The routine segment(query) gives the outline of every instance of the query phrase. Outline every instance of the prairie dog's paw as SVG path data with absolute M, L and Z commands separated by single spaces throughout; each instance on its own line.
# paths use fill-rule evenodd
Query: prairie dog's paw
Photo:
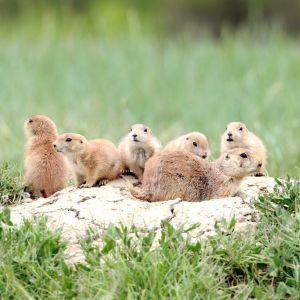
M 257 173 L 253 176 L 258 177 L 262 177 L 266 175 L 262 173 L 261 173 Z
M 131 173 L 129 169 L 127 167 L 126 169 L 122 169 L 121 172 L 122 175 L 126 175 Z
M 104 186 L 105 185 L 110 181 L 107 179 L 101 179 L 103 180 L 99 180 L 98 183 L 99 186 Z

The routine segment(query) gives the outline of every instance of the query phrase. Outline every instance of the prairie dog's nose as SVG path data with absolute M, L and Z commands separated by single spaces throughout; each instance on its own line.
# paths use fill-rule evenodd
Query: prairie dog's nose
M 260 162 L 258 165 L 259 169 L 260 168 L 262 167 L 262 163 Z
M 136 134 L 131 135 L 135 138 L 139 135 Z
M 228 132 L 228 137 L 232 137 L 232 133 L 230 132 Z

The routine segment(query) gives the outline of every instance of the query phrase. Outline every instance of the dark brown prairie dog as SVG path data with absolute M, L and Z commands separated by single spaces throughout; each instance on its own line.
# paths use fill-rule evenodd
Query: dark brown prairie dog
M 134 197 L 143 200 L 147 200 L 151 202 L 179 198 L 186 201 L 199 201 L 217 198 L 233 196 L 237 193 L 241 181 L 244 177 L 259 171 L 261 166 L 261 161 L 254 152 L 246 149 L 238 148 L 226 152 L 216 161 L 210 162 L 199 157 L 189 152 L 183 151 L 162 151 L 151 158 L 146 162 L 142 186 L 141 188 L 134 188 L 131 184 L 130 191 Z
M 245 148 L 250 150 L 256 152 L 258 156 L 262 162 L 262 167 L 260 173 L 255 175 L 262 175 L 265 173 L 267 161 L 267 154 L 266 149 L 263 143 L 255 134 L 251 132 L 247 129 L 246 125 L 240 122 L 230 122 L 227 126 L 221 140 L 221 154 L 228 150 L 236 148 Z
M 101 185 L 105 184 L 109 181 L 117 178 L 120 173 L 120 161 L 118 152 L 116 146 L 110 141 L 102 139 L 88 141 L 85 137 L 79 134 L 71 133 L 64 133 L 57 138 L 53 145 L 55 149 L 66 157 L 74 174 L 75 183 L 76 187 L 92 187 L 97 184 Z
M 191 132 L 176 139 L 171 141 L 165 146 L 164 150 L 183 150 L 191 152 L 200 157 L 204 159 L 208 158 L 210 154 L 210 150 L 209 143 L 207 137 L 203 134 L 199 132 Z
M 29 190 L 34 196 L 41 197 L 48 197 L 58 191 L 67 187 L 68 169 L 64 157 L 53 149 L 53 143 L 57 137 L 57 131 L 55 123 L 48 117 L 41 115 L 35 115 L 28 119 L 24 124 L 24 128 L 27 138 L 27 147 L 25 157 L 25 184 L 29 186 Z
M 146 161 L 161 149 L 161 144 L 151 131 L 150 128 L 143 124 L 135 124 L 131 126 L 129 133 L 121 140 L 118 148 L 120 155 L 123 167 L 122 168 L 124 172 L 128 170 L 132 172 L 137 176 L 139 180 L 142 180 L 145 165 Z

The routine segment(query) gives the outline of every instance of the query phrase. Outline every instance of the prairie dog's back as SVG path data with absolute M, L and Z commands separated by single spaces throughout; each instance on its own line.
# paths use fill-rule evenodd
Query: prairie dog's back
M 119 153 L 117 148 L 114 143 L 108 140 L 102 139 L 97 139 L 93 140 L 88 141 L 93 149 L 94 147 L 95 152 L 103 155 L 104 162 L 110 165 L 114 170 L 117 169 L 119 174 L 120 170 L 121 164 L 121 162 Z M 100 160 L 100 156 L 99 154 L 99 158 Z

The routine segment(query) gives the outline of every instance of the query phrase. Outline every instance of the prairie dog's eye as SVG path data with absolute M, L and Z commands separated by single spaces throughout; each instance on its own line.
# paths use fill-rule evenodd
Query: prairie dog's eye
M 129 131 L 130 131 L 131 133 L 132 129 L 131 127 Z
M 196 148 L 198 146 L 196 142 L 193 142 L 193 144 Z
M 246 153 L 242 153 L 241 152 L 240 157 L 244 158 L 248 158 L 247 154 Z
M 73 140 L 71 138 L 67 138 L 66 141 L 67 142 L 71 142 Z
M 242 131 L 243 131 L 243 127 L 240 127 L 239 130 Z
M 146 128 L 145 127 L 144 132 L 148 132 L 148 129 Z
M 31 119 L 29 119 L 28 122 L 31 123 L 34 121 Z
M 229 155 L 226 155 L 225 159 L 226 158 L 227 161 L 230 157 L 229 156 Z

